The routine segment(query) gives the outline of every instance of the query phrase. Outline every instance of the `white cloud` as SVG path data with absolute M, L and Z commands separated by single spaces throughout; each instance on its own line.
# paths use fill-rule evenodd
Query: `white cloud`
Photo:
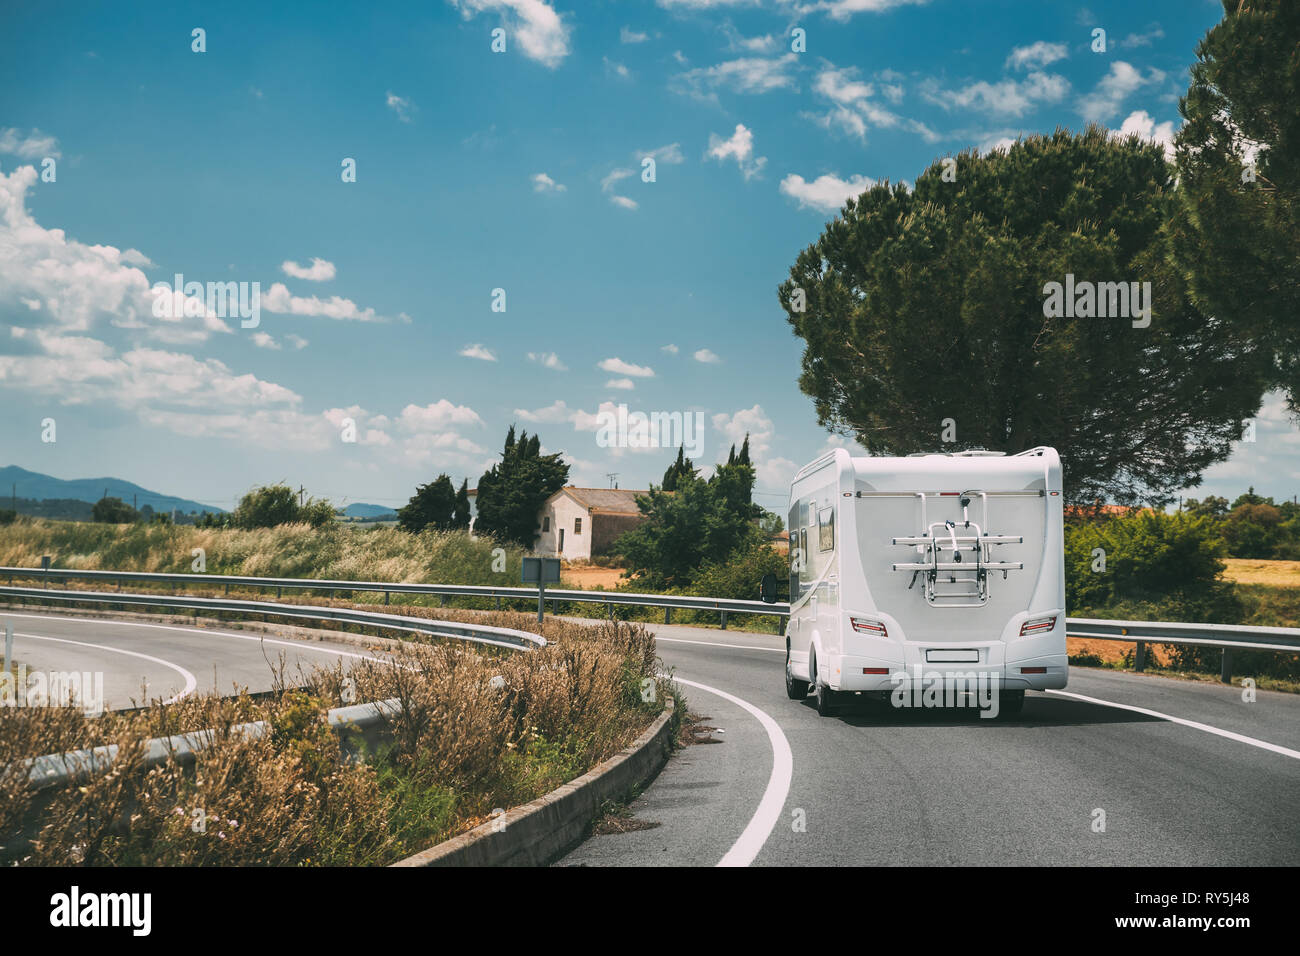
M 280 350 L 281 347 L 269 333 L 259 331 L 252 334 L 252 340 L 257 347 L 270 350 Z
M 530 353 L 526 354 L 529 360 L 537 363 L 547 368 L 558 371 L 566 371 L 568 370 L 555 352 L 537 353 Z
M 674 142 L 654 149 L 641 151 L 636 154 L 638 164 L 648 157 L 654 159 L 657 164 L 667 164 L 672 165 L 684 163 L 685 159 L 678 142 Z
M 285 341 L 289 343 L 295 350 L 301 350 L 307 347 L 309 343 L 307 339 L 297 334 L 289 333 L 284 336 Z
M 817 74 L 813 92 L 832 103 L 830 109 L 824 114 L 806 113 L 801 114 L 826 129 L 837 129 L 865 142 L 867 130 L 873 126 L 884 128 L 903 128 L 920 135 L 929 142 L 937 142 L 941 137 L 919 121 L 901 117 L 875 101 L 875 85 L 859 79 L 855 68 L 838 68 L 828 65 Z M 887 98 L 896 103 L 902 100 L 903 91 L 900 85 L 887 83 L 880 88 Z M 897 74 L 887 70 L 878 75 L 882 79 L 895 78 Z
M 1142 34 L 1130 33 L 1117 44 L 1122 48 L 1130 49 L 1150 46 L 1155 39 L 1162 39 L 1165 35 L 1163 30 L 1157 25 Z
M 679 350 L 678 346 L 671 343 L 661 347 L 661 351 L 672 355 L 678 354 Z
M 614 374 L 635 377 L 654 377 L 654 372 L 652 368 L 645 366 L 640 366 L 625 362 L 618 357 L 603 359 L 597 366 L 602 370 Z
M 723 62 L 711 67 L 696 68 L 682 73 L 673 78 L 672 89 L 698 98 L 715 101 L 717 90 L 724 89 L 743 94 L 762 94 L 782 89 L 794 89 L 796 85 L 793 72 L 799 55 L 792 52 L 778 58 L 746 57 Z
M 796 463 L 786 457 L 772 457 L 772 445 L 775 435 L 775 426 L 758 403 L 750 408 L 740 410 L 732 415 L 722 413 L 712 416 L 713 428 L 722 435 L 717 457 L 722 461 L 724 448 L 734 445 L 738 452 L 748 434 L 750 443 L 750 458 L 755 468 L 758 488 L 771 490 L 784 495 L 797 468 Z M 784 507 L 774 507 L 778 514 Z
M 799 8 L 802 11 L 825 11 L 832 19 L 841 21 L 849 19 L 854 13 L 880 13 L 899 7 L 911 5 L 921 6 L 927 4 L 930 0 L 822 0 Z
M 556 68 L 569 53 L 570 28 L 545 0 L 451 0 L 452 4 L 460 10 L 465 18 L 469 19 L 481 12 L 498 13 L 507 30 L 508 38 L 519 46 L 526 56 L 549 68 Z
M 493 362 L 497 361 L 496 355 L 489 349 L 481 344 L 476 343 L 467 345 L 458 352 L 462 357 L 466 357 Z
M 732 52 L 737 52 L 763 54 L 774 52 L 784 39 L 782 35 L 774 33 L 750 37 L 746 37 L 739 33 L 730 21 L 726 21 L 722 26 L 722 30 L 728 41 L 728 49 Z
M 1158 69 L 1149 68 L 1146 76 L 1126 61 L 1114 61 L 1105 77 L 1098 83 L 1093 92 L 1081 98 L 1078 107 L 1078 112 L 1089 122 L 1099 122 L 1107 120 L 1119 111 L 1125 99 L 1134 92 L 1144 86 L 1158 84 L 1164 80 L 1165 74 Z
M 623 44 L 639 44 L 645 42 L 649 39 L 649 35 L 644 32 L 633 31 L 627 26 L 623 26 L 620 31 L 620 42 Z
M 549 406 L 535 410 L 515 408 L 513 414 L 518 418 L 529 423 L 546 424 L 556 424 L 573 421 L 575 415 L 580 414 L 577 410 L 569 409 L 565 402 L 558 399 Z
M 706 157 L 720 161 L 734 158 L 745 180 L 749 180 L 760 173 L 767 161 L 765 157 L 754 157 L 753 132 L 742 124 L 737 124 L 730 139 L 724 139 L 717 134 L 710 134 L 708 151 Z
M 639 205 L 636 201 L 621 195 L 611 195 L 610 200 L 612 203 L 626 209 L 633 210 L 637 209 Z
M 326 281 L 333 280 L 337 274 L 334 264 L 328 261 L 314 256 L 309 267 L 304 267 L 293 261 L 287 260 L 281 264 L 281 270 L 287 275 L 294 278 L 311 281 Z
M 1162 146 L 1167 161 L 1174 162 L 1175 152 L 1173 143 L 1175 134 L 1173 121 L 1156 124 L 1153 118 L 1143 109 L 1130 113 L 1123 122 L 1119 130 L 1113 134 L 1117 137 L 1126 137 L 1135 134 L 1141 138 Z
M 0 173 L 0 306 L 20 303 L 30 310 L 32 301 L 38 303 L 40 318 L 64 331 L 86 331 L 102 318 L 123 329 L 148 329 L 156 341 L 203 341 L 213 332 L 232 332 L 231 328 L 198 300 L 181 297 L 181 307 L 164 316 L 153 316 L 155 296 L 141 266 L 152 265 L 148 257 L 134 249 L 121 250 L 110 245 L 88 245 L 68 237 L 63 230 L 42 228 L 26 208 L 27 191 L 38 181 L 35 167 L 20 166 L 8 174 Z
M 387 91 L 386 96 L 386 104 L 397 116 L 400 121 L 406 123 L 410 122 L 411 114 L 415 109 L 414 104 L 407 98 L 402 97 L 395 94 L 391 91 Z
M 876 181 L 867 177 L 855 175 L 846 180 L 832 174 L 824 174 L 810 183 L 801 176 L 792 174 L 785 177 L 780 184 L 780 192 L 798 201 L 800 208 L 812 208 L 824 212 L 833 212 L 839 210 L 847 199 L 855 197 L 875 185 Z
M 1051 43 L 1044 41 L 1038 41 L 1027 46 L 1015 47 L 1005 62 L 1004 68 L 1011 69 L 1021 69 L 1046 66 L 1068 56 L 1068 46 L 1063 43 Z
M 635 174 L 635 170 L 628 168 L 616 168 L 603 177 L 600 184 L 602 191 L 609 192 L 618 182 Z
M 534 184 L 534 192 L 565 192 L 567 187 L 562 184 L 558 183 L 547 174 L 543 172 L 532 175 L 531 180 Z
M 631 72 L 625 64 L 612 60 L 607 57 L 601 57 L 607 74 L 615 76 L 621 79 L 631 79 Z
M 58 159 L 62 156 L 57 140 L 54 136 L 42 133 L 34 128 L 24 134 L 21 130 L 14 128 L 0 128 L 0 152 L 16 156 L 21 160 L 38 160 L 47 157 Z
M 273 313 L 325 317 L 341 321 L 382 322 L 387 320 L 378 315 L 373 308 L 362 309 L 352 300 L 335 295 L 326 300 L 315 296 L 305 297 L 293 296 L 283 283 L 276 282 L 260 296 L 262 309 Z
M 998 115 L 1021 116 L 1043 105 L 1058 102 L 1066 96 L 1070 88 L 1069 81 L 1060 75 L 1033 71 L 1022 80 L 1008 78 L 995 83 L 979 81 L 957 90 L 944 90 L 933 81 L 923 84 L 922 92 L 927 99 L 947 110 L 977 110 Z
M 719 364 L 722 360 L 718 355 L 708 348 L 701 348 L 693 353 L 693 358 L 697 361 L 706 364 Z
M 437 402 L 422 406 L 408 404 L 402 411 L 395 422 L 398 426 L 408 431 L 421 431 L 438 430 L 457 425 L 484 425 L 483 420 L 475 410 L 468 406 L 455 404 L 444 398 Z
M 605 384 L 606 388 L 625 390 L 634 390 L 635 384 L 631 378 L 618 378 L 609 380 Z

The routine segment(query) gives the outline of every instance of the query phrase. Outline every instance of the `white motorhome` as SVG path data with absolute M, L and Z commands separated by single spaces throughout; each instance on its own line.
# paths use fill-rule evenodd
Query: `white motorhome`
M 997 689 L 997 707 L 1006 714 L 1020 711 L 1026 689 L 1064 688 L 1067 682 L 1061 464 L 1055 449 L 1040 447 L 1013 455 L 982 451 L 891 457 L 853 457 L 840 448 L 802 468 L 792 481 L 788 526 L 790 537 L 790 616 L 787 630 L 786 687 L 791 699 L 805 698 L 811 686 L 819 713 L 829 714 L 848 692 L 904 702 L 938 677 L 959 693 L 973 675 L 984 675 Z

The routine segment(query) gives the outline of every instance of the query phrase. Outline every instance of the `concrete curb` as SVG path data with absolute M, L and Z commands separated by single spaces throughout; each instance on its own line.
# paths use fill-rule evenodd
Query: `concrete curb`
M 644 785 L 657 774 L 666 761 L 671 748 L 670 729 L 675 703 L 670 695 L 660 716 L 631 745 L 585 774 L 538 799 L 459 836 L 390 865 L 396 867 L 434 867 L 545 866 L 582 840 L 605 802 L 626 796 Z

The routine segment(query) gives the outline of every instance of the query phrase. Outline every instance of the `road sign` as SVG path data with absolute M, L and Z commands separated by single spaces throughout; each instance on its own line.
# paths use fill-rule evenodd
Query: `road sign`
M 535 584 L 560 583 L 560 559 L 554 558 L 524 557 L 522 561 L 522 572 L 521 581 L 526 584 L 531 583 Z

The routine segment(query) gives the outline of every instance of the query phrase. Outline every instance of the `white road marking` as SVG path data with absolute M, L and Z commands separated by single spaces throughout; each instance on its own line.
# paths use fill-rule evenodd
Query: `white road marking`
M 54 615 L 42 615 L 0 612 L 0 618 L 19 617 L 43 620 L 57 620 L 98 624 L 113 624 L 123 626 L 179 631 L 188 633 L 240 639 L 287 646 L 345 657 L 374 660 L 380 662 L 388 662 L 385 658 L 378 657 L 368 654 L 345 651 L 319 645 L 318 642 L 274 639 L 258 635 L 227 632 L 202 628 L 108 619 L 86 619 Z
M 773 766 L 760 804 L 739 838 L 728 851 L 717 865 L 721 867 L 741 867 L 751 865 L 780 819 L 788 795 L 792 779 L 793 761 L 791 749 L 781 728 L 772 717 L 754 705 L 736 696 L 711 686 L 688 680 L 674 675 L 673 681 L 714 694 L 744 709 L 757 719 L 766 731 L 773 753 Z
M 1121 709 L 1154 717 L 1263 749 L 1296 759 L 1300 759 L 1300 752 L 1251 737 L 1183 718 L 1140 707 L 1118 703 L 1074 693 L 1057 690 L 1047 690 L 1046 693 L 1067 697 L 1095 704 Z
M 198 686 L 195 676 L 185 668 L 171 661 L 138 652 L 97 644 L 61 638 L 24 633 L 15 633 L 16 637 L 62 643 L 92 648 L 139 658 L 163 665 L 180 673 L 185 681 L 185 687 L 179 693 L 163 702 L 163 704 L 172 704 L 194 692 Z
M 784 653 L 784 648 L 776 648 L 751 645 L 743 645 L 729 644 L 710 641 L 669 638 L 656 635 L 656 641 L 686 644 L 708 645 L 712 647 L 729 648 L 747 650 L 759 650 L 780 653 Z

